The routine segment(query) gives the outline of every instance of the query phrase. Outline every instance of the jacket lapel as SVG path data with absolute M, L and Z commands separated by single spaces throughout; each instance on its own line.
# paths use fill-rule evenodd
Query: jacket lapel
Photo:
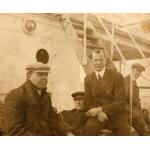
M 106 93 L 104 94 L 109 95 L 109 93 L 111 93 L 113 85 L 112 86 L 113 82 L 112 79 L 111 74 L 110 74 L 108 69 L 106 69 L 103 77 L 102 78 L 101 82 L 99 84 L 100 89 L 103 90 L 103 93 Z
M 41 99 L 38 93 L 36 87 L 35 89 L 34 85 L 31 85 L 33 84 L 29 81 L 27 81 L 24 86 L 25 88 L 26 95 L 25 93 L 26 97 L 26 98 L 28 102 L 32 107 L 37 108 L 37 109 L 40 113 L 41 109 Z
M 93 86 L 97 89 L 99 88 L 100 84 L 100 83 L 97 78 L 95 71 L 92 73 L 92 77 L 93 81 L 92 79 Z
M 106 69 L 102 78 L 101 81 L 98 81 L 97 77 L 96 76 L 95 71 L 93 77 L 97 86 L 103 88 L 105 88 L 105 86 L 108 81 L 107 81 L 109 77 L 108 70 Z

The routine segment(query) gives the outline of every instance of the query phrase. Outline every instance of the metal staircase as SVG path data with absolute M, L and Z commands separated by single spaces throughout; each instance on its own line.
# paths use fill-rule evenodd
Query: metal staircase
M 85 71 L 86 75 L 93 71 L 93 69 L 90 58 L 89 57 L 93 49 L 104 49 L 107 54 L 109 55 L 107 67 L 112 68 L 113 68 L 113 64 L 112 61 L 124 61 L 134 59 L 150 58 L 150 41 L 144 39 L 140 37 L 135 36 L 130 33 L 119 28 L 118 25 L 114 24 L 111 22 L 98 16 L 91 14 L 87 14 L 86 33 L 86 53 L 85 55 L 84 46 L 84 38 L 85 34 L 84 29 L 84 14 L 79 14 L 75 13 L 77 14 L 65 14 L 61 15 L 61 20 L 60 20 L 69 39 L 75 51 L 77 57 L 80 63 L 83 67 Z M 87 64 L 83 63 L 83 56 L 87 55 Z

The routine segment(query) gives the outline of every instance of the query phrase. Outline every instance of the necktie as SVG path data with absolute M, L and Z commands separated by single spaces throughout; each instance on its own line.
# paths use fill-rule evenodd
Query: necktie
M 98 81 L 102 81 L 100 80 L 102 79 L 99 73 L 98 75 Z

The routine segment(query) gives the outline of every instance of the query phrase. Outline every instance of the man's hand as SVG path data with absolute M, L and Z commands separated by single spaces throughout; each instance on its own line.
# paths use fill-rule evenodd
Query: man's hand
M 101 122 L 106 121 L 104 120 L 108 120 L 107 114 L 103 112 L 99 112 L 98 117 L 97 115 L 97 119 Z
M 75 136 L 72 132 L 69 132 L 68 131 L 67 136 Z
M 99 114 L 98 113 L 102 112 L 102 108 L 100 107 L 96 108 L 93 108 L 87 111 L 86 114 L 87 117 L 95 117 Z

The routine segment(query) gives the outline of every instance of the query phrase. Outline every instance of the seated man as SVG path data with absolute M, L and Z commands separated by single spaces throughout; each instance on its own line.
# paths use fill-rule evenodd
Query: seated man
M 132 75 L 133 90 L 132 97 L 133 97 L 132 102 L 132 125 L 136 131 L 137 131 L 139 135 L 145 135 L 149 134 L 149 131 L 148 126 L 146 122 L 147 119 L 149 122 L 149 118 L 146 116 L 145 116 L 143 111 L 142 110 L 142 109 L 139 97 L 139 89 L 136 82 L 136 78 L 137 80 L 138 78 L 145 69 L 141 64 L 136 63 L 132 65 L 132 74 L 125 77 L 124 79 L 125 85 L 126 96 L 127 98 L 128 103 L 130 103 L 130 85 L 131 75 Z M 129 111 L 130 110 L 129 106 L 127 106 L 127 110 Z
M 76 135 L 82 135 L 82 128 L 85 123 L 86 117 L 85 119 L 85 114 L 83 109 L 85 98 L 85 93 L 81 91 L 77 92 L 76 92 L 72 94 L 72 96 L 74 100 L 75 108 L 71 110 L 65 110 L 61 112 L 61 116 L 62 116 L 64 121 L 69 124 L 72 128 L 72 132 Z
M 6 135 L 13 135 L 18 136 L 20 135 L 25 136 L 29 135 L 38 136 L 45 136 L 52 135 L 55 130 L 63 135 L 73 135 L 71 131 L 71 129 L 64 121 L 60 119 L 58 115 L 54 110 L 52 106 L 52 103 L 50 95 L 46 90 L 47 90 L 48 79 L 48 75 L 51 68 L 47 65 L 39 62 L 35 62 L 35 63 L 30 65 L 26 67 L 27 73 L 27 81 L 21 86 L 9 92 L 6 97 L 4 102 L 3 109 L 3 130 L 5 134 Z
M 125 93 L 123 78 L 121 74 L 111 69 L 106 68 L 106 65 L 108 62 L 107 56 L 104 50 L 99 50 L 97 49 L 92 51 L 91 57 L 94 69 L 94 71 L 90 74 L 86 76 L 84 81 L 85 89 L 85 105 L 86 115 L 88 119 L 87 120 L 83 129 L 83 133 L 84 135 L 93 136 L 98 135 L 99 131 L 104 128 L 107 128 L 113 132 L 113 135 L 129 135 L 128 124 L 127 112 L 125 109 L 126 100 Z

